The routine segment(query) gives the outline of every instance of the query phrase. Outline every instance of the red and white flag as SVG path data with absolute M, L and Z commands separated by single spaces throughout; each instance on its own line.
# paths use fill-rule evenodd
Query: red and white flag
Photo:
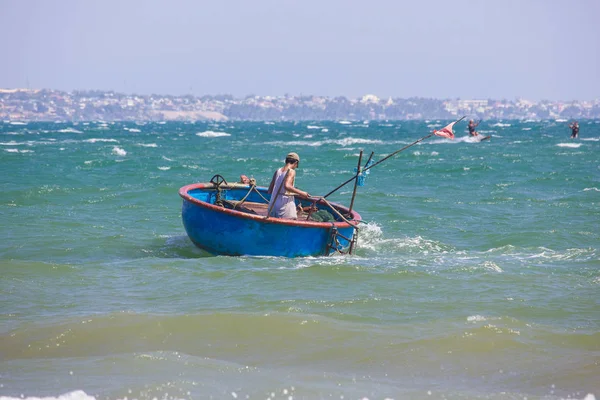
M 450 139 L 454 139 L 454 134 L 452 129 L 454 125 L 454 124 L 459 121 L 455 121 L 447 125 L 447 126 L 440 130 L 434 130 L 433 133 L 438 136 Z

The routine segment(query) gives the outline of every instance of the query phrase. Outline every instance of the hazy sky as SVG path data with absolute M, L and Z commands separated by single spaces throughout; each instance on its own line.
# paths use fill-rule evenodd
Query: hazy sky
M 0 0 L 0 36 L 2 40 L 0 64 L 0 88 L 24 87 L 68 90 L 95 89 L 144 94 L 232 94 L 237 97 L 253 94 L 261 95 L 306 94 L 355 97 L 369 93 L 384 97 L 486 98 L 567 100 L 600 98 L 600 0 L 292 0 L 88 0 Z

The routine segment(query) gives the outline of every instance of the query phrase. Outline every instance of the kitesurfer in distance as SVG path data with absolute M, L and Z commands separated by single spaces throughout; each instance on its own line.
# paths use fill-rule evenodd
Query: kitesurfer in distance
M 291 152 L 286 157 L 284 166 L 276 170 L 272 178 L 268 191 L 272 195 L 269 204 L 269 216 L 281 218 L 297 219 L 297 211 L 294 197 L 296 194 L 307 198 L 311 197 L 308 193 L 299 189 L 294 186 L 296 174 L 300 159 L 297 153 Z
M 579 125 L 577 121 L 573 121 L 569 126 L 571 128 L 572 132 L 571 134 L 571 138 L 578 138 L 579 129 Z
M 469 135 L 473 137 L 478 136 L 479 133 L 475 130 L 481 121 L 474 123 L 474 120 L 471 119 L 468 124 Z

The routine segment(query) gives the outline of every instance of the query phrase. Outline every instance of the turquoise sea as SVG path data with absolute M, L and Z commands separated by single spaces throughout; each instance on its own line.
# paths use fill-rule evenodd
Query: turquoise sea
M 288 151 L 298 152 L 301 158 L 296 185 L 314 195 L 323 195 L 353 175 L 361 148 L 378 160 L 450 122 L 430 121 L 247 122 L 85 123 L 0 123 L 0 399 L 44 397 L 69 400 L 106 399 L 594 399 L 600 395 L 600 121 L 581 121 L 580 139 L 571 140 L 566 121 L 484 121 L 478 128 L 492 139 L 478 144 L 467 138 L 465 121 L 455 125 L 456 141 L 431 137 L 373 168 L 364 187 L 359 187 L 354 207 L 367 223 L 362 225 L 356 255 L 297 259 L 212 256 L 192 246 L 182 226 L 179 188 L 193 182 L 206 182 L 217 173 L 234 182 L 244 173 L 265 187 Z M 353 188 L 349 184 L 329 199 L 348 206 Z

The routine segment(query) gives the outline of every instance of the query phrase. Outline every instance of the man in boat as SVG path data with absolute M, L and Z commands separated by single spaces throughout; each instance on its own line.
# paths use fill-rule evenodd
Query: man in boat
M 478 132 L 475 131 L 475 129 L 479 124 L 482 121 L 480 121 L 476 123 L 471 119 L 468 125 L 469 135 L 473 137 L 476 136 L 478 136 Z
M 300 159 L 297 153 L 291 152 L 286 157 L 284 166 L 275 171 L 271 182 L 268 191 L 271 195 L 271 199 L 269 203 L 269 215 L 279 218 L 284 218 L 297 219 L 297 213 L 294 195 L 297 194 L 308 198 L 310 195 L 306 192 L 299 189 L 294 186 L 296 174 Z
M 569 125 L 572 131 L 571 138 L 578 138 L 579 129 L 579 125 L 577 121 L 575 121 Z

